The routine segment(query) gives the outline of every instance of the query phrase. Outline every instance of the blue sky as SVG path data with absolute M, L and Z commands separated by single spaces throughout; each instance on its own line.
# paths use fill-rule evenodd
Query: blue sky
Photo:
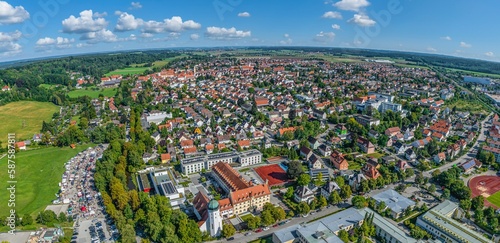
M 106 51 L 155 48 L 229 46 L 311 46 L 350 47 L 434 53 L 496 61 L 500 61 L 500 30 L 496 25 L 500 20 L 500 1 L 492 0 L 475 1 L 471 0 L 320 0 L 297 1 L 283 0 L 196 0 L 162 1 L 145 0 L 134 2 L 119 0 L 44 0 L 38 1 L 0 0 L 0 62 L 27 58 Z

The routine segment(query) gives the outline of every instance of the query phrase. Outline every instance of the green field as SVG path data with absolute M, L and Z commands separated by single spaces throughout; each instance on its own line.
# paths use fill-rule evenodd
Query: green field
M 500 78 L 500 74 L 493 74 L 478 72 L 465 70 L 452 68 L 446 68 L 446 70 L 451 71 L 458 72 L 462 73 L 466 75 L 471 75 L 475 76 L 484 77 L 496 78 L 496 79 Z
M 45 102 L 23 101 L 14 102 L 0 107 L 0 140 L 6 147 L 7 137 L 7 133 L 15 133 L 17 140 L 32 138 L 35 133 L 39 133 L 42 125 L 42 121 L 51 121 L 53 114 L 59 111 L 59 107 L 51 103 Z
M 497 192 L 490 196 L 486 198 L 487 201 L 491 203 L 500 208 L 500 191 Z
M 486 114 L 487 112 L 485 108 L 480 101 L 476 100 L 472 101 L 468 100 L 464 100 L 460 99 L 449 103 L 446 103 L 444 107 L 448 107 L 449 109 L 453 109 L 455 106 L 458 111 L 467 111 L 471 113 L 481 113 Z
M 129 67 L 121 69 L 118 69 L 105 74 L 105 76 L 118 75 L 130 75 L 139 74 L 143 74 L 145 71 L 151 69 L 148 67 L 141 67 L 137 66 L 139 67 Z
M 80 89 L 74 90 L 69 92 L 68 95 L 71 98 L 75 98 L 79 97 L 88 96 L 92 98 L 98 98 L 99 96 L 99 94 L 103 94 L 106 97 L 111 97 L 115 96 L 117 89 L 115 88 L 105 88 L 103 89 L 96 90 L 90 89 Z
M 52 200 L 56 199 L 55 195 L 59 189 L 58 183 L 61 181 L 61 177 L 65 169 L 64 163 L 81 151 L 95 145 L 79 145 L 76 149 L 66 148 L 50 147 L 27 151 L 23 151 L 16 154 L 15 162 L 16 162 L 16 211 L 20 216 L 28 212 L 33 215 L 42 210 L 44 210 L 47 205 L 51 204 Z M 0 161 L 0 178 L 4 178 L 0 182 L 0 188 L 7 188 L 7 157 L 3 157 Z M 6 216 L 7 210 L 7 202 L 9 193 L 5 192 L 0 193 L 0 216 Z

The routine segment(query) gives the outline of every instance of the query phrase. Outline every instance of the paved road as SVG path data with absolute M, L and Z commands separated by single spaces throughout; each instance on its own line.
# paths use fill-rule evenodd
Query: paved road
M 435 169 L 424 172 L 423 175 L 430 178 L 433 171 L 438 169 L 441 171 L 445 171 L 455 165 L 460 164 L 476 157 L 476 153 L 472 150 L 478 151 L 479 147 L 479 143 L 480 143 L 484 142 L 486 138 L 486 134 L 485 133 L 487 130 L 486 122 L 490 119 L 491 119 L 492 114 L 489 114 L 481 123 L 481 129 L 477 140 L 476 141 L 466 154 L 463 155 L 454 161 L 443 165 Z

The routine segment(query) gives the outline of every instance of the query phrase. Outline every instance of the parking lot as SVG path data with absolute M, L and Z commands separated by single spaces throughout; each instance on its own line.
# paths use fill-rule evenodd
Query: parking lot
M 115 226 L 108 226 L 104 217 L 90 220 L 84 220 L 77 223 L 78 227 L 75 227 L 75 234 L 73 235 L 72 242 L 77 243 L 85 243 L 89 242 L 93 243 L 106 242 L 114 242 L 118 235 Z

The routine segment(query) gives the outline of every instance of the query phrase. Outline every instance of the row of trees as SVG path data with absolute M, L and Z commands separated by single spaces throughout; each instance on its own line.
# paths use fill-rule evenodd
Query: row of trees
M 155 242 L 199 242 L 208 240 L 209 236 L 200 231 L 196 222 L 188 217 L 184 212 L 177 210 L 172 210 L 168 198 L 161 196 L 151 196 L 143 192 L 138 192 L 134 190 L 129 191 L 127 185 L 129 178 L 134 176 L 135 172 L 143 168 L 142 153 L 151 151 L 154 144 L 151 140 L 149 132 L 143 130 L 140 121 L 140 113 L 143 108 L 135 107 L 131 110 L 130 123 L 130 142 L 125 142 L 119 138 L 110 142 L 109 148 L 104 152 L 102 160 L 96 166 L 96 171 L 94 177 L 96 186 L 102 194 L 103 203 L 109 215 L 114 219 L 121 236 L 121 242 L 135 242 L 135 230 L 139 228 L 145 233 L 145 238 Z

